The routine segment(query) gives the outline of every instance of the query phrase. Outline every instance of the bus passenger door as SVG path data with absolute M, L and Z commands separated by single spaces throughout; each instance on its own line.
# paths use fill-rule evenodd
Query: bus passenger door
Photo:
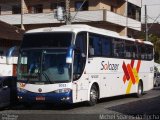
M 86 58 L 86 57 L 80 55 L 82 54 L 75 52 L 73 67 L 73 101 L 76 102 L 86 101 L 87 99 L 87 94 L 88 96 L 87 91 L 89 86 L 88 75 L 86 74 L 84 68 L 85 70 Z
M 84 101 L 87 99 L 88 80 L 87 81 L 88 77 L 85 73 L 86 60 L 87 52 L 87 33 L 85 32 L 81 32 L 79 33 L 78 33 L 76 38 L 75 45 L 74 55 L 73 72 L 73 102 L 77 102 Z

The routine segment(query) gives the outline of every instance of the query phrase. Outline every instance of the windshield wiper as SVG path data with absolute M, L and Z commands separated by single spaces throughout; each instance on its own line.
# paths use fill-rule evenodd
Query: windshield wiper
M 42 72 L 42 75 L 44 75 L 45 79 L 49 81 L 51 85 L 52 83 L 53 85 L 53 83 L 45 72 Z

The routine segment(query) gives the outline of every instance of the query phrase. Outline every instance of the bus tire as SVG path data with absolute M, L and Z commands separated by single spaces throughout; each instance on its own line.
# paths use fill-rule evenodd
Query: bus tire
M 138 98 L 142 97 L 143 93 L 143 85 L 142 81 L 139 81 L 137 90 L 136 97 Z
M 87 102 L 89 106 L 93 106 L 97 103 L 99 94 L 97 86 L 94 84 L 93 84 L 90 90 L 90 100 Z

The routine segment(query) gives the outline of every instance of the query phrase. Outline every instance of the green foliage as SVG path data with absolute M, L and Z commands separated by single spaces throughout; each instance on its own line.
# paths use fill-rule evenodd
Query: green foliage
M 149 36 L 149 41 L 153 43 L 154 45 L 154 49 L 156 54 L 160 55 L 160 38 L 158 36 L 151 34 Z M 154 61 L 160 63 L 160 57 L 159 60 Z

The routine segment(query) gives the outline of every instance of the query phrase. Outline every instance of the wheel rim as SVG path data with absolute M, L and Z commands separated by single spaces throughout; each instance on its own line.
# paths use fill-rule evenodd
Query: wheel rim
M 143 93 L 142 88 L 141 84 L 140 83 L 138 89 L 138 94 L 141 95 L 142 95 L 142 91 Z
M 97 91 L 93 88 L 92 90 L 91 88 L 90 97 L 91 101 L 93 102 L 97 102 L 98 96 L 98 95 Z

